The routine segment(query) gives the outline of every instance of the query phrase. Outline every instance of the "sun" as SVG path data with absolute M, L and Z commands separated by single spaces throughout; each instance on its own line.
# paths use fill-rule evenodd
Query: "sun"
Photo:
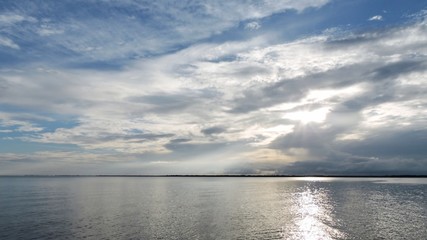
M 325 121 L 326 117 L 330 110 L 329 108 L 322 108 L 312 111 L 300 111 L 292 112 L 284 114 L 283 118 L 298 121 L 304 124 L 310 123 L 311 122 L 320 123 Z

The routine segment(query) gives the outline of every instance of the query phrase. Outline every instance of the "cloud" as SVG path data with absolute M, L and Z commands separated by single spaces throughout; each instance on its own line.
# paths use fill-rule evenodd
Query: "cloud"
M 261 24 L 258 22 L 252 21 L 254 22 L 250 22 L 245 25 L 245 29 L 252 30 L 256 30 L 260 28 L 261 28 Z
M 380 15 L 374 15 L 376 16 L 373 16 L 367 20 L 371 21 L 382 21 L 383 19 L 384 18 Z
M 8 27 L 4 30 L 10 38 L 9 47 L 18 46 L 20 41 L 25 42 L 25 46 L 31 46 L 31 54 L 26 51 L 25 56 L 21 61 L 34 62 L 47 61 L 50 65 L 49 59 L 57 59 L 53 63 L 68 66 L 80 66 L 79 63 L 86 62 L 88 67 L 97 68 L 89 63 L 96 62 L 115 62 L 119 65 L 149 56 L 158 55 L 178 50 L 193 43 L 221 34 L 233 28 L 238 27 L 241 22 L 255 20 L 288 10 L 302 11 L 307 8 L 324 6 L 328 0 L 288 1 L 274 3 L 270 1 L 249 1 L 245 2 L 215 1 L 202 1 L 198 2 L 186 1 L 173 2 L 169 1 L 155 2 L 145 1 L 102 1 L 97 3 L 90 1 L 81 1 L 57 4 L 47 3 L 40 5 L 30 3 L 20 4 L 13 2 L 7 3 L 9 9 L 17 9 L 14 13 L 0 13 L 0 24 Z M 69 9 L 83 6 L 86 11 L 69 11 Z M 10 41 L 17 42 L 17 45 L 11 45 Z
M 369 40 L 349 42 L 345 45 L 337 46 L 332 50 L 358 48 L 367 53 L 359 53 L 354 56 L 372 56 L 371 60 L 365 60 L 369 65 L 350 60 L 347 67 L 336 67 L 330 70 L 301 77 L 282 80 L 257 89 L 251 89 L 244 93 L 243 98 L 238 98 L 234 112 L 239 114 L 249 111 L 259 111 L 275 105 L 271 109 L 296 113 L 295 102 L 304 108 L 319 109 L 327 106 L 331 110 L 324 121 L 299 125 L 292 132 L 277 137 L 268 147 L 282 151 L 284 155 L 293 156 L 297 159 L 293 164 L 271 165 L 270 170 L 279 169 L 280 173 L 314 174 L 319 173 L 333 174 L 342 173 L 372 173 L 389 172 L 395 174 L 406 172 L 421 173 L 427 171 L 422 165 L 421 156 L 425 155 L 418 144 L 423 144 L 424 139 L 416 139 L 414 133 L 420 131 L 426 122 L 425 118 L 419 115 L 423 113 L 421 105 L 425 104 L 425 100 L 415 88 L 409 86 L 413 84 L 424 89 L 415 79 L 426 74 L 425 67 L 426 59 L 403 54 L 397 57 L 395 48 L 409 49 L 409 47 L 384 44 L 375 44 L 383 38 L 396 42 L 398 38 L 409 39 L 403 34 L 416 29 L 423 24 L 405 29 L 398 28 L 374 37 Z M 358 83 L 365 83 L 360 91 L 353 96 L 346 93 L 345 98 L 331 95 L 329 98 L 313 97 L 322 100 L 316 103 L 303 103 L 309 99 L 308 94 L 312 89 L 351 87 Z M 414 38 L 414 42 L 403 41 L 415 52 L 424 52 L 426 48 L 418 48 L 418 39 Z M 390 56 L 389 63 L 383 63 L 374 59 L 386 59 Z M 317 44 L 328 46 L 328 42 L 319 41 Z M 347 140 L 340 140 L 340 136 L 347 136 Z M 277 105 L 283 102 L 289 102 L 283 106 Z M 398 145 L 401 140 L 407 143 Z M 249 99 L 257 99 L 256 103 Z M 371 49 L 374 45 L 378 49 Z M 324 53 L 326 58 L 330 54 Z M 376 53 L 378 57 L 369 53 Z M 350 71 L 352 75 L 346 75 Z
M 216 126 L 207 128 L 201 130 L 202 133 L 206 135 L 212 135 L 222 133 L 226 131 L 226 128 L 219 126 Z
M 204 107 L 200 105 L 206 104 L 206 101 L 210 101 L 216 97 L 217 93 L 212 89 L 207 88 L 203 89 L 182 90 L 176 93 L 163 92 L 159 92 L 154 94 L 148 94 L 141 96 L 133 96 L 127 99 L 131 102 L 136 103 L 140 103 L 148 106 L 147 111 L 161 113 L 165 113 L 183 111 L 188 108 L 197 108 L 197 106 Z
M 64 30 L 60 29 L 56 29 L 46 26 L 42 26 L 41 28 L 37 30 L 37 33 L 42 36 L 49 36 L 53 35 L 60 34 L 64 33 Z
M 276 126 L 296 123 L 298 119 L 285 120 L 282 115 L 300 112 L 315 112 L 319 109 L 330 109 L 325 120 L 341 131 L 334 133 L 344 135 L 348 128 L 358 125 L 364 109 L 399 98 L 400 91 L 402 96 L 415 96 L 409 86 L 403 88 L 399 81 L 412 74 L 424 74 L 425 58 L 413 54 L 424 51 L 419 38 L 408 39 L 408 32 L 423 32 L 421 25 L 416 24 L 405 28 L 392 29 L 388 32 L 370 33 L 369 40 L 331 47 L 335 40 L 334 36 L 319 36 L 254 50 L 243 46 L 252 42 L 236 43 L 232 45 L 207 45 L 195 46 L 166 56 L 144 61 L 121 73 L 103 73 L 87 71 L 64 71 L 60 72 L 41 70 L 31 73 L 31 78 L 21 78 L 19 82 L 12 74 L 3 78 L 9 89 L 3 96 L 3 103 L 44 109 L 48 111 L 80 115 L 80 125 L 71 129 L 58 129 L 52 133 L 45 133 L 34 141 L 72 143 L 88 148 L 112 148 L 122 151 L 171 151 L 173 147 L 162 147 L 173 137 L 191 139 L 197 143 L 206 143 L 205 136 L 218 133 L 214 141 L 252 140 L 265 145 L 286 131 L 266 129 L 281 129 Z M 143 143 L 126 139 L 130 128 L 166 137 Z M 237 123 L 225 132 L 218 128 L 209 129 L 205 126 L 228 126 L 230 120 Z M 231 61 L 222 61 L 220 56 L 235 51 L 236 58 Z M 53 80 L 64 76 L 67 88 Z M 396 48 L 413 50 L 396 56 Z M 184 65 L 193 67 L 185 71 L 175 71 Z M 258 66 L 258 71 L 248 72 L 249 66 Z M 211 62 L 209 55 L 221 60 Z M 227 51 L 218 51 L 219 47 L 228 47 Z M 319 91 L 324 91 L 327 96 L 322 98 Z M 47 93 L 42 89 L 56 89 Z M 295 57 L 291 59 L 287 57 L 290 53 Z M 37 84 L 28 84 L 36 79 Z M 405 43 L 397 46 L 393 42 Z M 234 46 L 240 45 L 237 50 Z
M 404 75 L 408 73 L 416 71 L 420 71 L 422 72 L 425 68 L 425 60 L 418 61 L 414 60 L 404 60 L 402 61 L 394 62 L 384 66 L 378 68 L 373 71 L 376 79 L 379 80 L 385 80 L 389 78 L 395 78 L 399 76 L 400 75 Z
M 14 13 L 8 12 L 9 13 L 4 13 L 0 14 L 0 26 L 8 26 L 25 21 L 32 22 L 37 22 L 37 20 L 35 18 Z
M 18 50 L 20 49 L 19 45 L 18 45 L 12 40 L 8 38 L 0 36 L 0 45 L 3 46 Z
M 39 132 L 43 130 L 45 128 L 38 126 L 30 121 L 26 120 L 25 117 L 22 119 L 16 119 L 16 115 L 0 112 L 0 127 L 6 128 L 10 128 L 2 131 L 5 132 Z M 20 116 L 21 118 L 24 116 Z
M 315 173 L 337 173 L 389 171 L 423 171 L 423 135 L 427 120 L 425 92 L 427 53 L 426 21 L 422 19 L 383 29 L 353 32 L 336 28 L 332 31 L 322 31 L 293 40 L 279 39 L 264 28 L 265 18 L 292 9 L 302 12 L 307 8 L 323 6 L 327 1 L 293 1 L 274 3 L 261 2 L 259 6 L 234 2 L 200 2 L 194 5 L 184 1 L 171 8 L 166 2 L 107 2 L 100 3 L 115 7 L 110 20 L 105 20 L 106 9 L 96 16 L 92 5 L 85 13 L 66 12 L 62 20 L 51 16 L 45 19 L 33 12 L 25 15 L 37 17 L 37 22 L 14 21 L 24 29 L 12 36 L 11 40 L 31 38 L 46 41 L 48 51 L 59 52 L 82 64 L 78 67 L 44 62 L 23 64 L 1 69 L 0 90 L 2 136 L 8 136 L 3 140 L 39 144 L 72 144 L 77 151 L 46 151 L 33 154 L 7 154 L 2 157 L 10 172 L 26 172 L 24 163 L 40 167 L 39 172 L 55 171 L 65 166 L 78 173 L 77 163 L 84 163 L 84 171 L 147 172 L 178 172 Z M 244 31 L 244 24 L 263 22 L 263 28 L 258 31 Z M 243 32 L 241 37 L 227 37 L 223 34 L 230 29 Z M 132 62 L 113 60 L 133 56 Z M 96 64 L 86 68 L 80 67 L 97 60 Z

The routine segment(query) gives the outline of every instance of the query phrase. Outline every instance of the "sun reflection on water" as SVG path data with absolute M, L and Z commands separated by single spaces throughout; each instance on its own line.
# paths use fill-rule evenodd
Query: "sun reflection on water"
M 294 199 L 295 200 L 294 209 L 296 216 L 293 228 L 290 235 L 287 239 L 294 240 L 298 239 L 311 240 L 318 240 L 322 239 L 326 240 L 331 239 L 340 239 L 345 237 L 343 233 L 332 226 L 336 226 L 335 220 L 332 211 L 333 207 L 329 201 L 328 192 L 322 189 L 314 189 L 307 186 L 300 192 L 295 194 Z

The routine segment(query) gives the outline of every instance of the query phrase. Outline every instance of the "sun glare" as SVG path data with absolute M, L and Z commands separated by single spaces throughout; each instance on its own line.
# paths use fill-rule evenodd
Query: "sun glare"
M 328 193 L 321 189 L 314 189 L 306 188 L 304 191 L 297 195 L 296 210 L 298 213 L 298 217 L 295 222 L 296 228 L 290 239 L 311 239 L 315 240 L 320 239 L 340 239 L 345 238 L 345 235 L 337 229 L 332 226 L 336 224 L 334 221 L 334 217 L 331 205 L 328 200 Z
M 313 111 L 299 111 L 295 112 L 287 113 L 283 116 L 283 118 L 298 121 L 305 124 L 311 122 L 320 123 L 324 121 L 325 121 L 327 113 L 331 110 L 328 108 L 321 108 Z

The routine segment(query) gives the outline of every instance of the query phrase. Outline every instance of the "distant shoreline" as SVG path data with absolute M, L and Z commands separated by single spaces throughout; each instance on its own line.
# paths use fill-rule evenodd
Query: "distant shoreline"
M 341 178 L 427 178 L 427 175 L 241 175 L 215 174 L 211 175 L 207 174 L 199 175 L 142 175 L 111 175 L 104 174 L 100 175 L 0 175 L 0 177 L 172 177 L 197 177 L 199 178 L 204 177 L 209 178 L 207 177 L 223 178 L 227 177 L 240 178 L 238 177 L 245 178 L 299 178 L 316 177 L 320 178 L 325 177 L 334 178 L 332 177 Z

